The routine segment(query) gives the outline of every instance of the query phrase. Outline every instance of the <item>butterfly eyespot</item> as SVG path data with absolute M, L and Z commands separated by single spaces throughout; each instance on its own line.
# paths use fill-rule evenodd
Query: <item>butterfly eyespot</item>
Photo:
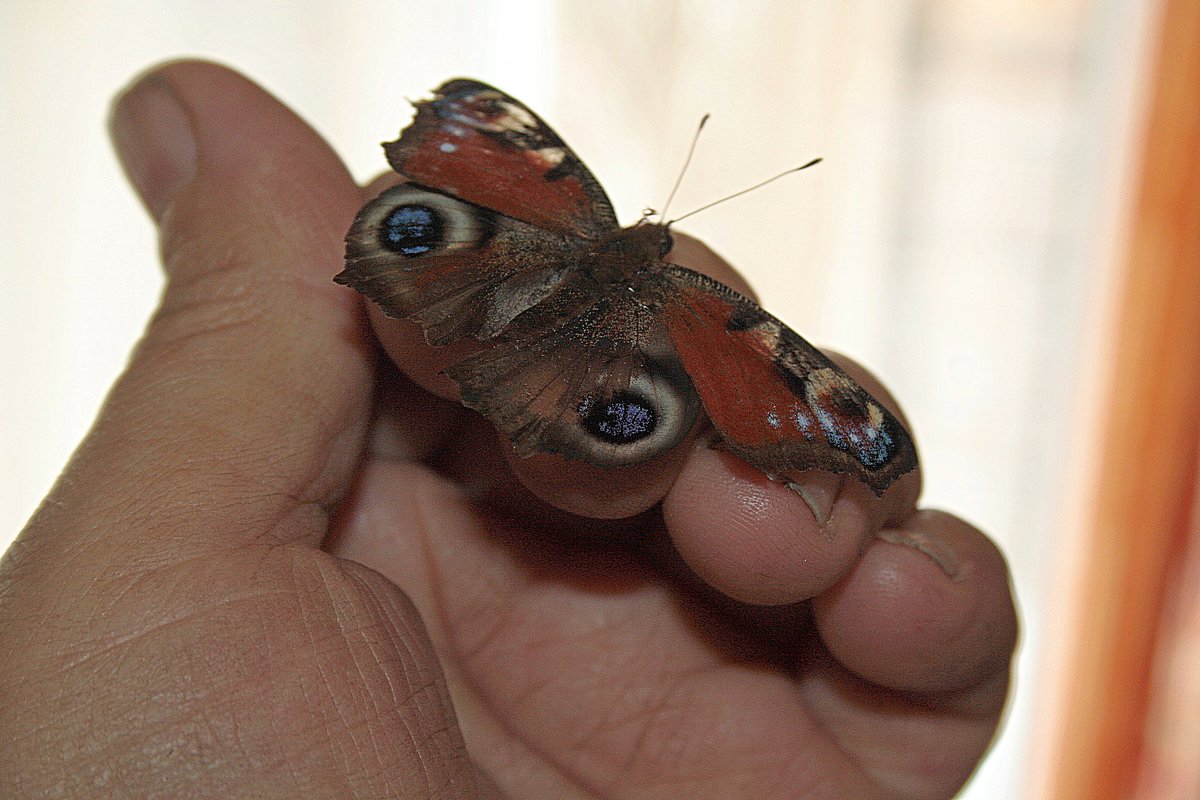
M 691 429 L 699 412 L 699 401 L 688 377 L 677 364 L 654 361 L 631 377 L 627 388 L 609 394 L 586 396 L 577 402 L 573 414 L 564 415 L 555 425 L 556 450 L 572 458 L 580 458 L 598 466 L 613 467 L 639 463 L 650 459 L 678 444 Z
M 442 219 L 439 213 L 429 206 L 416 204 L 408 204 L 395 207 L 385 218 L 380 227 L 380 243 L 387 249 L 402 255 L 411 256 L 428 253 L 444 240 L 444 233 Z
M 416 187 L 410 184 L 402 184 L 385 191 L 362 210 L 351 233 L 351 239 L 357 239 L 364 251 L 379 248 L 407 258 L 415 258 L 439 252 L 482 247 L 493 236 L 494 228 L 492 213 L 448 196 Z
M 585 398 L 580 404 L 578 409 L 583 427 L 597 439 L 614 444 L 628 444 L 652 435 L 657 423 L 657 416 L 654 406 L 647 400 L 634 393 L 624 392 L 604 401 L 597 401 L 593 398 Z

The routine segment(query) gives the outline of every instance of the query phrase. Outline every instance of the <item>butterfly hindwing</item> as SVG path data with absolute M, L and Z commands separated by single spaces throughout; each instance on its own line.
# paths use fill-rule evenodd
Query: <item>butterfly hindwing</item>
M 746 297 L 708 277 L 675 265 L 665 265 L 660 277 L 669 284 L 663 292 L 663 319 L 675 348 L 698 393 L 707 414 L 723 438 L 726 448 L 775 479 L 790 482 L 804 469 L 815 468 L 855 475 L 879 496 L 899 477 L 917 466 L 915 448 L 904 426 L 862 387 L 813 346 Z
M 645 461 L 677 444 L 692 428 L 700 407 L 689 379 L 675 355 L 666 331 L 651 307 L 624 290 L 597 293 L 582 274 L 577 284 L 568 279 L 549 299 L 519 317 L 497 342 L 447 369 L 447 374 L 459 384 L 463 403 L 480 412 L 509 437 L 518 455 L 548 452 L 610 468 Z

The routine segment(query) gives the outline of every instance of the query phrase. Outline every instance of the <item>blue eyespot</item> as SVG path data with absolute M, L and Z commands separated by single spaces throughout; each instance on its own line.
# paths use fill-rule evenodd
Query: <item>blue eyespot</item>
M 891 428 L 890 418 L 885 418 L 880 426 L 872 425 L 865 401 L 860 397 L 843 392 L 834 394 L 827 406 L 818 406 L 814 411 L 828 443 L 833 447 L 848 453 L 869 469 L 877 469 L 883 466 L 895 455 L 897 448 L 897 438 Z
M 587 397 L 578 407 L 583 427 L 597 439 L 614 444 L 628 444 L 642 439 L 653 433 L 657 423 L 657 416 L 652 405 L 637 394 L 627 392 L 619 394 L 605 402 L 599 402 Z
M 886 426 L 867 430 L 859 441 L 855 442 L 855 453 L 859 461 L 869 468 L 874 469 L 881 467 L 889 461 L 896 451 L 895 440 Z
M 384 248 L 405 256 L 418 256 L 429 252 L 444 241 L 444 225 L 442 216 L 433 208 L 426 205 L 410 204 L 396 207 L 384 219 L 380 227 L 380 242 Z

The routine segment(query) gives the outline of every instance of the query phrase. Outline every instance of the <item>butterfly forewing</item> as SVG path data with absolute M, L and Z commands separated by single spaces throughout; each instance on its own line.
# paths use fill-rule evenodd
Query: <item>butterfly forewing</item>
M 853 474 L 880 496 L 898 477 L 916 467 L 915 447 L 903 425 L 862 387 L 804 339 L 752 301 L 713 279 L 682 267 L 666 266 L 661 274 L 668 287 L 663 293 L 663 318 L 682 364 L 691 378 L 705 410 L 729 450 L 777 480 L 794 481 L 798 473 L 811 467 Z
M 397 141 L 384 145 L 389 161 L 397 171 L 417 183 L 536 226 L 595 240 L 618 227 L 611 203 L 600 184 L 561 138 L 526 106 L 491 86 L 472 80 L 456 79 L 439 86 L 433 99 L 416 102 L 417 116 Z

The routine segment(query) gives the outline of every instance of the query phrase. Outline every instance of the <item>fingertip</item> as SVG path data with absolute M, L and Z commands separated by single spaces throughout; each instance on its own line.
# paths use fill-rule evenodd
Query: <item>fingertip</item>
M 157 222 L 163 217 L 172 199 L 194 176 L 197 164 L 197 142 L 190 115 L 168 80 L 158 70 L 152 70 L 137 79 L 113 100 L 108 121 L 109 134 L 123 170 L 151 216 Z
M 853 480 L 844 481 L 838 476 L 812 474 L 806 477 L 836 485 L 827 516 L 821 521 L 804 496 L 769 478 L 732 455 L 706 447 L 695 448 L 663 504 L 664 517 L 677 550 L 694 572 L 717 590 L 742 602 L 763 605 L 779 605 L 808 599 L 831 587 L 849 570 L 877 526 L 881 514 L 879 502 L 866 487 Z
M 814 617 L 826 646 L 841 663 L 866 680 L 891 688 L 914 691 L 950 691 L 972 687 L 1006 669 L 1016 644 L 1017 620 L 1009 585 L 1008 571 L 1002 555 L 986 536 L 957 517 L 938 511 L 921 511 L 900 527 L 887 529 L 872 542 L 849 575 L 837 587 L 813 601 Z
M 362 189 L 363 201 L 365 203 L 374 199 L 388 189 L 393 187 L 404 181 L 403 177 L 397 173 L 389 170 L 381 173 L 367 183 Z
M 195 163 L 188 180 L 174 185 L 167 210 L 158 193 L 142 196 L 161 226 L 164 263 L 169 277 L 189 279 L 196 273 L 226 267 L 264 229 L 287 233 L 272 243 L 280 250 L 305 250 L 303 259 L 291 251 L 282 257 L 295 261 L 294 273 L 324 288 L 330 276 L 330 263 L 340 263 L 343 234 L 358 205 L 359 191 L 339 157 L 310 125 L 261 86 L 240 73 L 214 62 L 180 59 L 149 70 L 114 106 L 114 132 L 129 125 L 124 120 L 130 94 L 141 97 L 144 87 L 159 87 L 158 95 L 174 98 L 194 140 Z M 154 129 L 140 134 L 164 148 L 178 150 L 185 147 L 178 134 Z M 136 184 L 142 167 L 127 168 Z M 129 145 L 117 144 L 124 163 Z M 119 133 L 118 139 L 137 138 Z
M 455 483 L 476 506 L 504 519 L 519 522 L 525 529 L 541 533 L 559 533 L 586 538 L 600 538 L 637 535 L 659 519 L 652 501 L 625 504 L 623 510 L 617 506 L 625 501 L 621 498 L 606 505 L 604 498 L 586 494 L 583 501 L 572 503 L 548 491 L 534 493 L 521 478 L 523 460 L 514 454 L 512 445 L 482 417 L 460 406 L 463 413 L 461 427 L 430 464 L 437 472 Z M 555 458 L 545 457 L 542 464 L 550 471 L 559 464 L 568 470 L 577 466 L 578 462 L 555 462 Z M 566 483 L 566 492 L 571 492 L 572 480 L 562 476 L 549 479 Z M 535 475 L 526 475 L 532 484 L 539 485 Z M 651 509 L 638 515 L 636 507 Z M 557 505 L 549 502 L 546 497 L 560 501 Z M 600 475 L 601 482 L 609 476 Z
M 539 453 L 524 457 L 517 455 L 507 441 L 502 444 L 512 471 L 529 491 L 550 505 L 576 515 L 600 519 L 622 519 L 634 516 L 656 505 L 670 490 L 683 466 L 692 444 L 693 433 L 677 446 L 647 462 L 614 468 L 599 467 L 577 460 L 568 460 L 556 454 Z

